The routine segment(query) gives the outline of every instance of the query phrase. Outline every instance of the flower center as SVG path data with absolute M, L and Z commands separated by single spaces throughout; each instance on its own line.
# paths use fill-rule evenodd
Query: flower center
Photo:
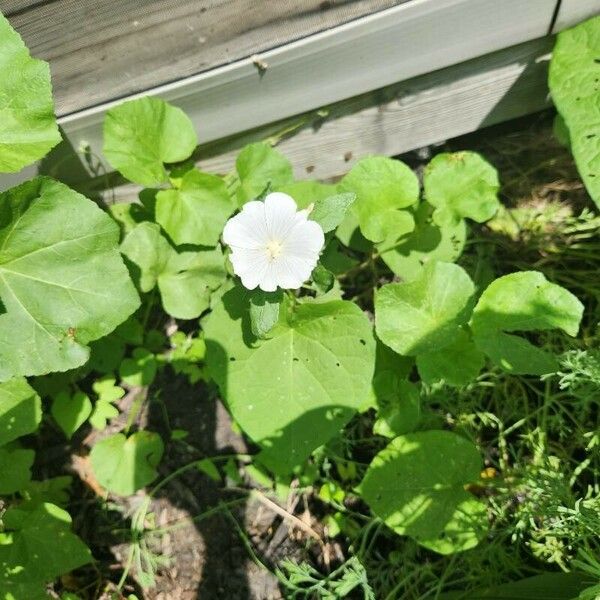
M 270 260 L 274 260 L 281 255 L 283 249 L 283 245 L 280 241 L 272 239 L 268 242 L 266 246 L 267 255 Z

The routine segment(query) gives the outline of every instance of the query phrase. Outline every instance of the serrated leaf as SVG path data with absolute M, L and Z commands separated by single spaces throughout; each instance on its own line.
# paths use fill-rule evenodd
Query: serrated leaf
M 283 298 L 283 294 L 281 290 L 274 292 L 264 292 L 261 290 L 254 290 L 250 295 L 250 317 L 251 329 L 254 336 L 260 339 L 264 339 L 278 321 L 280 306 Z
M 65 371 L 84 364 L 89 356 L 89 343 L 108 334 L 138 307 L 139 299 L 118 250 L 119 229 L 110 217 L 89 200 L 65 186 L 47 178 L 37 178 L 29 182 L 0 194 L 0 212 L 2 219 L 0 230 L 0 297 L 5 310 L 0 316 L 0 381 L 19 375 L 40 375 L 55 371 Z
M 163 306 L 166 312 L 175 318 L 188 319 L 196 318 L 209 307 L 211 293 L 222 284 L 226 276 L 223 255 L 219 247 L 211 250 L 177 252 L 160 233 L 160 227 L 153 223 L 141 223 L 127 235 L 121 246 L 121 251 L 137 268 L 136 278 L 141 291 L 148 292 L 158 284 Z
M 461 267 L 448 263 L 429 263 L 418 278 L 411 282 L 386 284 L 375 293 L 375 315 L 377 335 L 381 341 L 400 354 L 413 355 L 440 350 L 454 341 L 461 325 L 469 319 L 469 302 L 475 291 L 473 282 Z
M 447 224 L 440 226 L 433 222 L 432 215 L 433 209 L 429 204 L 424 202 L 419 206 L 414 214 L 415 222 L 414 231 L 400 240 L 385 240 L 376 246 L 382 259 L 395 274 L 399 276 L 405 281 L 413 280 L 418 277 L 427 263 L 435 261 L 454 262 L 461 254 L 466 240 L 466 226 L 463 220 L 455 224 Z
M 18 448 L 10 449 L 6 447 L 0 447 L 0 495 L 5 494 L 11 494 L 16 492 L 27 485 L 31 477 L 30 471 L 35 457 L 35 451 L 28 449 L 22 449 Z
M 0 588 L 9 590 L 18 585 L 49 582 L 57 577 L 92 561 L 92 555 L 86 545 L 75 535 L 71 532 L 71 520 L 67 512 L 52 504 L 43 503 L 30 512 L 14 508 L 9 509 L 4 516 L 5 528 L 11 532 L 10 543 L 0 544 Z
M 257 198 L 269 190 L 275 190 L 293 182 L 292 166 L 286 158 L 268 144 L 261 142 L 257 142 L 244 147 L 237 157 L 236 167 L 240 183 L 237 193 L 238 207 L 246 202 Z
M 164 447 L 160 435 L 147 431 L 139 431 L 127 437 L 120 433 L 108 437 L 95 444 L 90 453 L 91 464 L 96 478 L 101 485 L 110 491 L 125 496 L 130 495 L 139 489 L 152 482 L 157 476 L 156 468 L 161 459 Z
M 407 535 L 437 552 L 446 553 L 461 551 L 475 546 L 485 530 L 485 513 L 480 502 L 465 490 L 465 485 L 478 480 L 482 460 L 476 447 L 469 441 L 451 432 L 430 430 L 397 437 L 373 459 L 359 488 L 359 492 L 377 516 L 399 535 Z
M 0 12 L 0 172 L 15 172 L 43 157 L 49 150 L 60 142 L 61 137 L 55 120 L 49 66 L 46 62 L 31 58 L 28 50 L 17 33 L 10 25 L 7 19 Z
M 357 216 L 362 234 L 373 242 L 380 242 L 394 234 L 393 229 L 401 224 L 405 227 L 409 217 L 405 215 L 394 216 L 394 212 L 417 205 L 419 198 L 419 182 L 413 171 L 401 161 L 379 156 L 361 159 L 340 182 L 339 189 L 345 192 L 355 192 L 356 200 L 353 206 L 353 210 Z M 395 240 L 407 232 L 398 231 Z M 381 212 L 385 217 L 380 216 Z
M 235 288 L 223 295 L 223 300 L 203 322 L 207 347 L 206 361 L 210 374 L 217 383 L 234 418 L 252 439 L 262 446 L 260 461 L 276 472 L 286 474 L 306 459 L 314 449 L 335 435 L 367 398 L 374 366 L 375 346 L 369 321 L 356 305 L 343 300 L 321 303 L 307 302 L 292 308 L 285 303 L 280 310 L 280 319 L 267 341 L 256 340 L 250 331 L 248 298 L 242 289 Z
M 543 374 L 553 371 L 556 366 L 555 359 L 545 351 L 537 348 L 526 340 L 506 333 L 511 332 L 560 329 L 571 336 L 577 335 L 583 312 L 583 306 L 579 300 L 567 290 L 558 285 L 549 282 L 541 272 L 528 271 L 507 275 L 497 279 L 486 288 L 474 309 L 470 324 L 477 346 L 487 354 L 499 366 L 510 372 L 526 374 Z
M 193 169 L 187 172 L 182 179 L 180 188 L 161 191 L 156 194 L 156 222 L 162 226 L 165 231 L 176 245 L 189 244 L 214 247 L 218 242 L 227 219 L 233 211 L 234 207 L 224 182 L 222 178 Z
M 67 438 L 70 439 L 77 430 L 85 423 L 92 412 L 92 405 L 88 396 L 82 392 L 77 392 L 71 396 L 66 392 L 62 392 L 56 396 L 53 400 L 51 408 L 51 414 Z
M 440 350 L 421 354 L 417 356 L 416 363 L 421 379 L 425 382 L 431 384 L 442 381 L 449 385 L 456 386 L 466 385 L 477 377 L 486 362 L 482 351 L 478 349 L 467 332 L 459 330 L 454 341 Z
M 198 142 L 193 124 L 183 111 L 158 98 L 144 97 L 125 102 L 109 110 L 106 115 L 104 123 L 104 154 L 111 166 L 132 182 L 147 186 L 153 186 L 169 181 L 164 164 L 183 161 L 191 156 Z
M 481 223 L 492 218 L 499 208 L 498 193 L 500 185 L 496 169 L 478 154 L 474 152 L 463 151 L 454 153 L 441 153 L 434 157 L 425 169 L 423 182 L 427 201 L 436 208 L 433 219 L 439 224 L 455 224 L 465 217 Z
M 572 151 L 580 174 L 592 199 L 600 207 L 600 106 L 598 100 L 600 90 L 600 15 L 582 23 L 571 29 L 559 33 L 550 64 L 549 75 L 549 84 L 553 100 L 566 125 Z
M 40 423 L 42 414 L 41 400 L 35 390 L 28 385 L 25 379 L 16 378 L 0 384 L 0 447 L 22 436 L 35 431 Z

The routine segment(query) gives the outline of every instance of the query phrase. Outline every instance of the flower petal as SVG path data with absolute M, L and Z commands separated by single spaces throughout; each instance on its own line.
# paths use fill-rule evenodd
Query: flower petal
M 269 240 L 269 235 L 267 231 L 265 219 L 265 208 L 264 203 L 257 201 L 251 201 L 244 205 L 241 212 L 229 219 L 225 226 L 223 233 L 223 241 L 233 248 L 256 249 L 266 246 Z
M 261 249 L 253 250 L 237 248 L 231 253 L 230 258 L 235 274 L 239 276 L 244 286 L 248 289 L 254 289 L 258 286 L 264 275 L 268 267 L 268 260 L 265 252 Z
M 323 247 L 325 239 L 323 231 L 319 224 L 313 221 L 308 220 L 303 222 L 298 222 L 289 233 L 284 242 L 284 251 L 286 255 L 301 257 L 317 261 L 319 253 Z
M 298 213 L 296 204 L 292 197 L 284 193 L 278 192 L 274 192 L 266 196 L 264 203 L 266 227 L 271 238 L 280 241 L 284 239 L 297 222 Z

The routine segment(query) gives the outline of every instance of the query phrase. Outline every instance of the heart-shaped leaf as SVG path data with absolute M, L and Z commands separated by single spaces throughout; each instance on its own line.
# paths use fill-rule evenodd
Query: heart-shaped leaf
M 115 434 L 98 442 L 92 449 L 90 455 L 91 462 L 96 478 L 101 485 L 110 491 L 125 496 L 130 495 L 139 489 L 152 482 L 157 476 L 156 468 L 161 459 L 164 447 L 160 435 L 147 431 L 139 431 L 128 437 L 121 433 Z
M 281 306 L 279 323 L 271 330 L 268 340 L 258 340 L 251 334 L 248 296 L 242 289 L 235 288 L 223 295 L 223 300 L 204 321 L 207 350 L 206 360 L 210 374 L 218 384 L 235 421 L 264 449 L 260 459 L 277 473 L 288 473 L 307 458 L 313 450 L 336 434 L 368 397 L 374 365 L 375 346 L 370 322 L 355 304 L 344 301 L 317 303 L 308 302 L 292 307 L 285 303 Z
M 86 422 L 92 411 L 92 405 L 88 396 L 82 392 L 77 392 L 71 395 L 66 392 L 61 392 L 54 398 L 51 409 L 51 415 L 69 440 L 77 430 Z

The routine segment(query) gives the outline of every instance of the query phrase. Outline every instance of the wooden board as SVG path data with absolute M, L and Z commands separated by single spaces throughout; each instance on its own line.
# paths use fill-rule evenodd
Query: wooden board
M 503 0 L 500 13 L 497 0 L 412 0 L 412 1 L 263 53 L 259 56 L 269 67 L 261 75 L 252 60 L 246 59 L 155 89 L 153 93 L 179 106 L 190 116 L 196 127 L 201 143 L 220 139 L 368 92 L 490 52 L 544 35 L 550 27 L 556 0 Z M 62 117 L 60 121 L 75 148 L 87 143 L 95 154 L 102 154 L 102 124 L 106 110 L 116 102 Z
M 553 28 L 553 32 L 558 32 L 562 30 L 575 25 L 589 18 L 600 14 L 600 0 L 561 0 L 559 8 Z
M 408 0 L 108 0 L 0 0 L 0 9 L 19 32 L 34 55 L 50 62 L 53 76 L 57 114 L 62 115 L 190 76 L 338 25 Z
M 277 138 L 286 131 L 277 147 L 291 160 L 297 178 L 329 179 L 343 174 L 359 159 L 368 154 L 396 155 L 428 144 L 433 144 L 491 125 L 538 111 L 548 106 L 547 69 L 554 38 L 544 38 L 510 48 L 342 102 L 329 108 L 327 118 L 312 113 L 207 145 L 204 149 L 205 158 L 199 160 L 199 166 L 207 171 L 224 173 L 233 168 L 237 153 L 244 144 L 261 139 Z M 133 185 L 120 185 L 106 197 L 112 201 L 135 200 L 140 188 Z M 100 189 L 105 181 L 96 179 L 96 189 Z

